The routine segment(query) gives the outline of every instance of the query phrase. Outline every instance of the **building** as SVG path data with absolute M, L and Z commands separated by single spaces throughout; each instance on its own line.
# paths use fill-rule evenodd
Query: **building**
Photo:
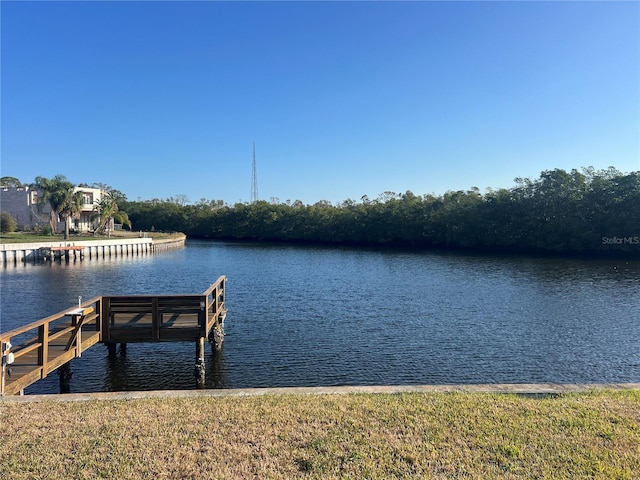
M 0 210 L 9 213 L 16 221 L 19 231 L 37 230 L 49 224 L 49 217 L 51 210 L 50 203 L 42 204 L 38 202 L 42 195 L 42 191 L 36 187 L 27 185 L 18 187 L 6 186 L 0 186 Z M 71 220 L 69 228 L 80 233 L 93 231 L 97 225 L 97 219 L 92 218 L 95 214 L 94 206 L 101 201 L 104 192 L 100 188 L 76 187 L 75 191 L 81 191 L 83 195 L 83 206 L 79 215 Z M 64 222 L 58 217 L 57 231 L 64 230 Z

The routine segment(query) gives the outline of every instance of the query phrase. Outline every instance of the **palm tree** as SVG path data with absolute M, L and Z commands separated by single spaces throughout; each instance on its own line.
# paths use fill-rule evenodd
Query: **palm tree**
M 64 200 L 59 209 L 59 213 L 65 223 L 65 234 L 64 238 L 65 240 L 69 239 L 69 227 L 70 219 L 78 216 L 82 210 L 84 202 L 82 192 L 76 191 L 74 185 L 70 189 L 66 190 Z
M 97 201 L 94 207 L 97 215 L 93 216 L 98 218 L 98 227 L 95 233 L 104 232 L 108 227 L 109 233 L 112 231 L 114 220 L 131 228 L 132 224 L 126 213 L 122 211 L 120 211 L 114 197 L 109 193 L 104 193 L 100 201 Z
M 40 203 L 49 203 L 51 206 L 50 219 L 51 230 L 52 234 L 56 232 L 56 217 L 62 218 L 65 224 L 64 240 L 69 240 L 69 219 L 80 213 L 83 205 L 83 198 L 82 193 L 76 190 L 74 185 L 63 175 L 58 174 L 52 179 L 48 179 L 44 177 L 36 177 L 35 182 L 37 187 L 42 190 L 42 195 L 40 199 Z
M 54 180 L 39 176 L 35 178 L 35 184 L 42 192 L 38 199 L 39 206 L 49 203 L 51 207 L 49 214 L 50 232 L 52 236 L 56 231 L 56 220 L 57 214 L 56 210 L 57 206 L 53 204 L 53 195 L 56 190 L 56 185 Z

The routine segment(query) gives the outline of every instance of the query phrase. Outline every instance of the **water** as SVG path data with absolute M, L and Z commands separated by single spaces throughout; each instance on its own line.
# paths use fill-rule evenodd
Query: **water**
M 263 245 L 189 241 L 185 249 L 147 256 L 10 267 L 0 270 L 0 331 L 6 331 L 73 306 L 80 294 L 85 300 L 96 295 L 201 293 L 221 275 L 228 275 L 226 336 L 223 351 L 215 355 L 207 348 L 207 388 L 227 388 L 294 386 L 555 382 L 559 383 L 640 382 L 640 261 L 581 260 Z M 74 392 L 194 388 L 194 343 L 129 345 L 125 354 L 110 360 L 105 347 L 97 344 L 72 363 Z M 54 374 L 27 389 L 26 393 L 58 393 L 58 377 Z

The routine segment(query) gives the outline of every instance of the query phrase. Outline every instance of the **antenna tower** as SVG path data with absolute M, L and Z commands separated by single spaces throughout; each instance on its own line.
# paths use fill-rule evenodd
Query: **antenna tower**
M 251 203 L 257 202 L 258 198 L 257 173 L 256 164 L 256 159 L 255 140 L 253 143 L 253 152 L 252 175 L 251 198 Z

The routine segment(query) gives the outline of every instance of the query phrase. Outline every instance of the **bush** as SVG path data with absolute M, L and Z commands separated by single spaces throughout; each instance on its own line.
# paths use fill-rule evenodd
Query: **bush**
M 52 230 L 50 225 L 48 224 L 44 224 L 39 227 L 39 233 L 42 235 L 52 235 Z
M 17 222 L 8 212 L 2 211 L 0 214 L 0 232 L 4 233 L 8 233 L 15 232 L 17 227 Z

